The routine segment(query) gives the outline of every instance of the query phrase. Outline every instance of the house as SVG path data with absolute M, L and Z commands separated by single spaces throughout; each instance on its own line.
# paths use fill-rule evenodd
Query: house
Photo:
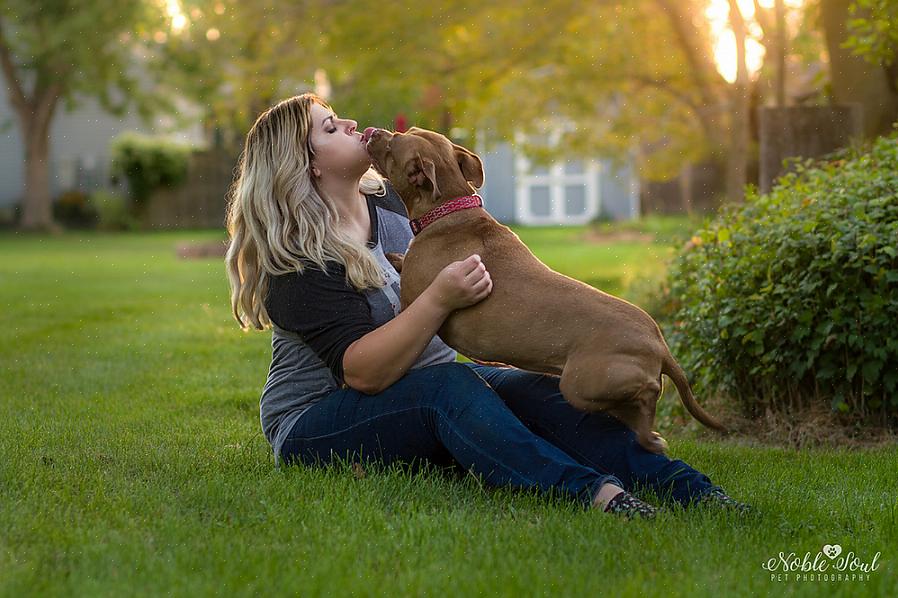
M 638 218 L 640 213 L 640 184 L 633 161 L 629 160 L 622 166 L 607 158 L 595 157 L 559 160 L 549 165 L 540 165 L 532 161 L 519 149 L 526 137 L 519 133 L 515 144 L 504 142 L 487 149 L 483 143 L 477 144 L 477 152 L 484 164 L 485 183 L 480 192 L 484 199 L 484 205 L 495 218 L 501 222 L 528 225 L 567 225 L 584 224 L 596 219 L 617 221 Z M 553 135 L 550 142 L 557 143 L 558 137 Z

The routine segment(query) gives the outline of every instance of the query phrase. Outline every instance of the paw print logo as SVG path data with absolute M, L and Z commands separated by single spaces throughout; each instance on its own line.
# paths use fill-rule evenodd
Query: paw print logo
M 828 544 L 823 547 L 823 551 L 830 559 L 834 559 L 840 555 L 842 551 L 842 548 L 839 544 L 833 545 Z

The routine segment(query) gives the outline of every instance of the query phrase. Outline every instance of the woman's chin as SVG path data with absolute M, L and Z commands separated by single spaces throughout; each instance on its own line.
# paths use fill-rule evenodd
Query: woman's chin
M 370 157 L 366 152 L 364 157 L 360 159 L 360 165 L 362 165 L 366 171 L 371 168 L 376 168 L 374 161 Z

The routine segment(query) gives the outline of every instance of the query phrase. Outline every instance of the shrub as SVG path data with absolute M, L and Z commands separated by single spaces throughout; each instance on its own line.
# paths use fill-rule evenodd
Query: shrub
M 76 190 L 70 190 L 60 194 L 52 205 L 52 213 L 54 219 L 68 228 L 92 228 L 96 225 L 98 218 L 97 214 L 90 203 L 86 193 Z
M 93 192 L 90 197 L 90 202 L 96 211 L 99 220 L 98 227 L 104 230 L 133 230 L 138 228 L 138 222 L 130 212 L 127 200 L 120 195 L 104 190 Z
M 10 205 L 0 206 L 0 230 L 11 229 L 16 228 L 21 219 L 21 207 L 19 203 L 17 203 Z
M 707 222 L 673 263 L 664 286 L 670 290 L 665 327 L 672 350 L 703 392 L 719 392 L 737 399 L 747 413 L 754 415 L 766 407 L 782 408 L 786 402 L 799 407 L 823 399 L 840 412 L 861 416 L 878 415 L 883 421 L 898 414 L 898 339 L 894 327 L 898 321 L 898 139 L 894 136 L 877 140 L 872 148 L 843 150 L 819 162 L 798 162 L 796 171 L 780 179 L 769 195 L 759 195 L 751 188 L 743 205 L 728 207 L 715 220 Z
M 124 176 L 128 182 L 131 195 L 139 207 L 145 204 L 152 192 L 161 187 L 173 187 L 186 180 L 189 155 L 192 150 L 189 146 L 173 142 L 162 138 L 126 133 L 113 140 L 111 148 L 112 158 L 112 173 L 114 177 Z

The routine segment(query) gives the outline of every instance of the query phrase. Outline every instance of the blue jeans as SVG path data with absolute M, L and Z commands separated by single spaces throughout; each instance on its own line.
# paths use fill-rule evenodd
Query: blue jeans
M 330 462 L 334 456 L 353 460 L 372 459 L 388 464 L 395 462 L 459 466 L 481 476 L 486 484 L 558 493 L 589 507 L 601 486 L 609 481 L 629 491 L 643 485 L 653 489 L 660 498 L 672 498 L 687 507 L 698 496 L 714 488 L 708 477 L 680 461 L 646 451 L 637 443 L 633 432 L 610 414 L 581 412 L 565 401 L 558 388 L 559 377 L 507 367 L 494 367 L 471 363 L 447 363 L 412 370 L 379 394 L 367 395 L 350 388 L 336 390 L 309 408 L 298 420 L 280 451 L 285 463 L 321 464 Z

